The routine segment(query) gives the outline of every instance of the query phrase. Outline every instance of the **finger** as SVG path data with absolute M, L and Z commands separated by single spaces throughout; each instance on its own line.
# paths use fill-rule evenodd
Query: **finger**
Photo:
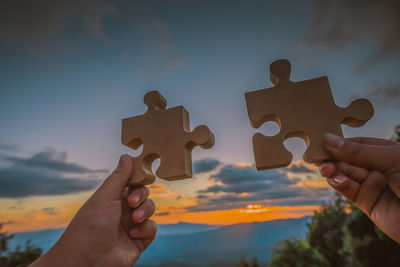
M 363 144 L 375 145 L 384 146 L 400 146 L 400 142 L 398 142 L 390 140 L 377 138 L 365 137 L 354 137 L 352 138 L 345 138 L 348 140 L 352 142 Z
M 132 214 L 132 218 L 133 222 L 137 223 L 141 223 L 146 220 L 154 214 L 155 210 L 155 206 L 154 202 L 150 199 L 146 199 Z
M 129 234 L 130 234 L 132 241 L 139 249 L 142 252 L 149 246 L 154 239 L 156 235 L 157 229 L 157 225 L 154 221 L 150 220 L 148 220 L 143 223 L 138 225 L 131 229 Z
M 354 166 L 344 162 L 339 162 L 335 164 L 336 170 L 338 172 L 340 172 L 344 174 L 351 179 L 352 179 L 360 183 L 363 182 L 370 172 L 368 170 Z
M 377 170 L 383 172 L 390 172 L 398 163 L 400 156 L 400 146 L 382 146 L 363 144 L 353 142 L 332 134 L 325 134 L 324 139 L 324 144 L 327 151 L 337 160 L 346 162 L 352 165 L 371 170 Z
M 329 162 L 327 162 L 319 167 L 320 174 L 324 177 L 329 178 L 333 176 L 336 172 L 336 167 L 335 163 Z
M 157 231 L 157 224 L 152 220 L 147 220 L 143 222 L 144 223 L 134 225 L 129 231 L 129 234 L 131 238 L 138 239 L 142 239 L 147 238 L 147 239 L 151 238 L 155 236 Z
M 111 174 L 111 175 L 106 178 L 103 183 L 99 188 L 94 195 L 95 198 L 100 198 L 103 200 L 120 200 L 123 193 L 127 185 L 133 169 L 133 163 L 132 158 L 128 155 L 122 155 L 119 160 L 118 166 Z
M 148 198 L 150 192 L 148 188 L 142 185 L 138 186 L 136 186 L 132 188 L 127 198 L 127 202 L 130 207 L 132 208 L 136 208 Z
M 354 199 L 354 204 L 367 214 L 369 216 L 371 216 L 371 213 L 375 206 L 378 201 L 387 187 L 387 183 L 385 177 L 380 172 L 372 171 L 366 176 L 364 180 L 361 184 L 358 194 L 355 200 Z
M 95 193 L 96 197 L 100 198 L 104 200 L 120 200 L 123 193 L 127 185 L 133 169 L 133 162 L 130 156 L 125 154 L 121 156 L 119 161 L 118 166 L 113 172 L 103 183 L 100 187 Z
M 336 191 L 345 197 L 345 198 L 354 203 L 361 185 L 357 182 L 349 178 L 345 175 L 342 173 L 337 173 L 332 177 L 327 179 L 329 185 L 333 187 Z

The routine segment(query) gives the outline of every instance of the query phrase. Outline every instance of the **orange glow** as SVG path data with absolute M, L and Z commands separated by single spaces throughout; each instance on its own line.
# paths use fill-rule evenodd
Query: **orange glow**
M 322 179 L 320 180 L 314 180 L 302 181 L 298 182 L 298 185 L 305 187 L 314 188 L 322 188 L 329 187 L 329 186 L 326 180 Z
M 313 171 L 317 169 L 318 167 L 312 164 L 307 163 L 302 160 L 298 161 L 296 161 L 291 163 L 288 167 L 290 168 L 292 166 L 300 166 L 302 165 L 311 171 Z
M 241 168 L 250 167 L 253 165 L 250 163 L 238 163 L 236 164 L 235 165 L 235 166 Z
M 244 192 L 239 195 L 243 197 L 244 197 L 248 195 L 248 193 L 246 192 Z
M 231 224 L 257 222 L 280 219 L 299 218 L 312 215 L 314 210 L 319 210 L 320 206 L 315 205 L 299 206 L 278 206 L 264 207 L 260 205 L 249 205 L 253 208 L 209 211 L 175 213 L 173 212 L 167 216 L 156 216 L 155 219 L 158 223 L 163 224 L 177 223 L 182 221 L 190 223 L 198 223 L 220 225 L 227 225 Z

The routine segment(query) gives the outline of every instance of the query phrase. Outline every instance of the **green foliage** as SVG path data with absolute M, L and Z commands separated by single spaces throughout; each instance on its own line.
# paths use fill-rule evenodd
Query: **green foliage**
M 308 232 L 306 240 L 288 239 L 279 242 L 273 250 L 270 266 L 325 266 L 329 267 L 344 266 L 358 267 L 359 266 L 399 266 L 400 258 L 400 245 L 388 237 L 374 225 L 367 215 L 350 203 L 344 200 L 340 195 L 336 194 L 334 201 L 324 205 L 320 211 L 316 211 L 308 227 Z
M 260 266 L 258 262 L 256 257 L 254 257 L 251 264 L 249 262 L 246 258 L 242 257 L 240 262 L 238 266 L 239 267 L 258 267 Z
M 344 225 L 347 214 L 346 214 L 345 210 L 347 202 L 337 195 L 335 200 L 331 203 L 322 206 L 321 211 L 315 212 L 311 222 L 308 226 L 309 230 L 307 240 L 310 246 L 318 250 L 332 266 L 343 266 L 348 253 L 343 248 Z
M 280 241 L 277 245 L 272 251 L 272 259 L 270 262 L 270 267 L 290 267 L 294 266 L 298 267 L 313 266 L 318 266 L 322 267 L 329 266 L 326 259 L 324 257 L 319 251 L 311 247 L 308 242 L 293 238 Z
M 27 241 L 23 250 L 22 251 L 19 245 L 15 251 L 10 251 L 8 247 L 8 241 L 13 238 L 13 236 L 3 232 L 0 232 L 0 266 L 9 267 L 20 267 L 27 266 L 38 258 L 39 258 L 42 253 L 41 248 L 33 246 L 30 242 L 30 240 Z M 0 222 L 0 231 L 3 226 Z

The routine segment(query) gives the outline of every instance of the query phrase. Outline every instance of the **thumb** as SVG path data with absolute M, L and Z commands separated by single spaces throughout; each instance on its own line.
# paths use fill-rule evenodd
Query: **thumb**
M 400 146 L 387 146 L 364 144 L 351 141 L 332 134 L 327 133 L 324 137 L 324 145 L 327 151 L 336 159 L 358 167 L 364 168 L 370 170 L 375 170 L 384 173 L 388 173 L 399 164 L 400 152 Z
M 127 185 L 133 169 L 133 162 L 130 156 L 125 154 L 120 157 L 119 162 L 117 167 L 110 176 L 106 178 L 102 185 L 100 187 L 95 193 L 96 197 L 100 198 L 103 200 L 120 200 L 123 192 Z

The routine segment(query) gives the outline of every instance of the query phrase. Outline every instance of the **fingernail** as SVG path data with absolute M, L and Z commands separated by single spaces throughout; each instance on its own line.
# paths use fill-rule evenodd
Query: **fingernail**
M 328 133 L 327 132 L 324 136 L 324 140 L 327 145 L 337 148 L 341 148 L 344 145 L 345 141 L 340 137 L 339 136 Z
M 334 183 L 339 185 L 343 183 L 346 179 L 346 177 L 345 176 L 338 174 L 340 175 L 336 175 L 331 178 L 331 179 Z
M 322 176 L 326 177 L 327 173 L 327 166 L 328 168 L 327 164 L 324 164 L 320 166 L 319 169 L 320 172 Z

